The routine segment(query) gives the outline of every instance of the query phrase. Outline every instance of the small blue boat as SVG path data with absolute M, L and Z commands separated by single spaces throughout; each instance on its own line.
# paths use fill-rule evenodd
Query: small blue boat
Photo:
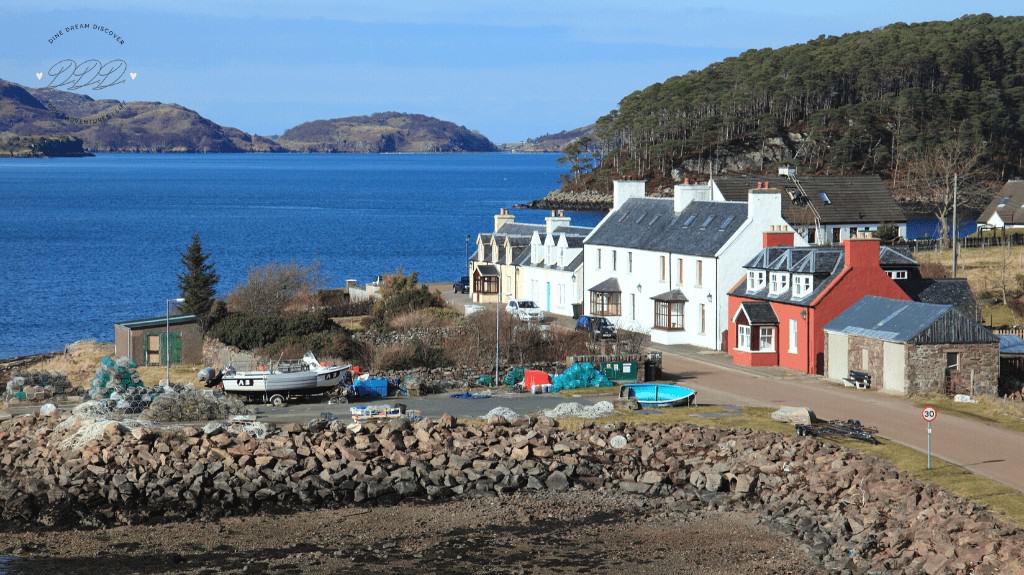
M 619 394 L 619 398 L 634 398 L 641 406 L 650 407 L 664 407 L 684 405 L 692 405 L 695 401 L 696 391 L 687 387 L 671 384 L 628 384 L 621 386 Z

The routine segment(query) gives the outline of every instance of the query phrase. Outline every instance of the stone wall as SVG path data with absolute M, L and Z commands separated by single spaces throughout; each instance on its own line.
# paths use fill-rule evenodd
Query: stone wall
M 883 342 L 877 339 L 860 336 L 848 335 L 848 370 L 861 371 L 869 373 L 872 379 L 872 389 L 882 389 L 884 384 L 884 371 Z M 863 357 L 866 349 L 868 356 L 868 365 L 865 369 Z
M 966 387 L 962 392 L 974 395 L 996 395 L 998 390 L 999 360 L 998 343 L 980 344 L 907 345 L 906 390 L 908 394 L 923 393 L 944 393 L 945 380 L 946 352 L 959 352 L 960 375 Z M 973 391 L 971 390 L 972 374 L 973 370 Z
M 23 416 L 0 424 L 0 520 L 49 526 L 104 525 L 395 502 L 404 499 L 437 500 L 456 496 L 504 494 L 521 490 L 595 489 L 648 495 L 657 505 L 749 510 L 803 543 L 806 550 L 835 572 L 982 573 L 1022 572 L 1019 550 L 1024 532 L 1003 526 L 986 510 L 910 478 L 883 462 L 816 439 L 740 430 L 721 430 L 685 425 L 586 425 L 578 431 L 562 430 L 553 419 L 541 418 L 506 426 L 500 419 L 486 425 L 462 426 L 448 416 L 411 425 L 403 420 L 349 427 L 338 421 L 283 426 L 261 437 L 213 423 L 204 428 L 127 429 L 119 423 L 56 416 Z

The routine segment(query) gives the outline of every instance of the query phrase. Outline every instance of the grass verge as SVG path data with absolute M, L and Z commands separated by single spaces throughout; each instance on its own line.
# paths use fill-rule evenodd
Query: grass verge
M 946 396 L 938 395 L 930 395 L 926 396 L 916 396 L 912 399 L 918 406 L 931 405 L 937 408 L 940 413 L 947 412 L 1019 432 L 1024 432 L 1024 403 L 997 398 L 991 398 L 982 396 L 975 398 L 978 403 L 963 403 L 955 402 Z
M 881 438 L 878 446 L 850 439 L 832 439 L 823 439 L 862 453 L 879 457 L 916 479 L 936 486 L 966 499 L 986 506 L 1004 520 L 1018 526 L 1024 526 L 1024 497 L 1014 489 L 975 473 L 963 467 L 933 456 L 932 469 L 928 470 L 926 455 L 910 447 Z M 655 423 L 668 425 L 682 423 L 721 428 L 749 428 L 760 431 L 794 434 L 793 425 L 773 421 L 770 416 L 774 408 L 742 408 L 736 409 L 707 405 L 703 406 L 660 409 L 657 413 L 649 414 L 626 411 L 598 420 L 597 423 L 623 422 L 636 424 Z M 560 420 L 560 426 L 573 431 L 583 426 L 583 420 Z

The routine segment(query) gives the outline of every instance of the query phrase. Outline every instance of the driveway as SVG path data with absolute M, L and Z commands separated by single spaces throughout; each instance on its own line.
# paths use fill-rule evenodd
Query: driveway
M 690 350 L 682 351 L 661 347 L 666 378 L 675 376 L 699 392 L 698 399 L 702 404 L 729 404 L 772 407 L 784 405 L 809 407 L 822 419 L 857 419 L 878 429 L 880 434 L 894 441 L 924 452 L 927 448 L 927 427 L 921 416 L 921 408 L 901 397 L 890 396 L 874 391 L 860 391 L 832 384 L 820 378 L 778 370 L 754 370 L 732 367 L 725 353 Z M 933 452 L 936 456 L 1024 492 L 1024 459 L 1021 455 L 1024 434 L 979 421 L 940 412 L 933 426 Z

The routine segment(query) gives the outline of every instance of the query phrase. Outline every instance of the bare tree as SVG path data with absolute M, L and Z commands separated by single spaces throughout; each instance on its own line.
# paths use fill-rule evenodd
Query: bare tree
M 949 236 L 949 217 L 953 209 L 954 197 L 954 181 L 957 177 L 962 182 L 973 180 L 980 170 L 980 160 L 984 151 L 984 143 L 977 140 L 965 141 L 958 132 L 952 137 L 906 159 L 904 185 L 897 190 L 898 199 L 918 204 L 932 211 L 939 221 L 943 246 Z M 984 200 L 985 188 L 980 186 L 960 186 L 956 200 L 957 207 L 972 205 Z
M 261 267 L 251 269 L 245 282 L 236 286 L 227 298 L 228 307 L 233 311 L 255 314 L 275 315 L 287 311 L 301 311 L 317 305 L 316 296 L 322 285 L 318 261 L 306 266 L 294 263 L 284 264 L 274 263 Z

